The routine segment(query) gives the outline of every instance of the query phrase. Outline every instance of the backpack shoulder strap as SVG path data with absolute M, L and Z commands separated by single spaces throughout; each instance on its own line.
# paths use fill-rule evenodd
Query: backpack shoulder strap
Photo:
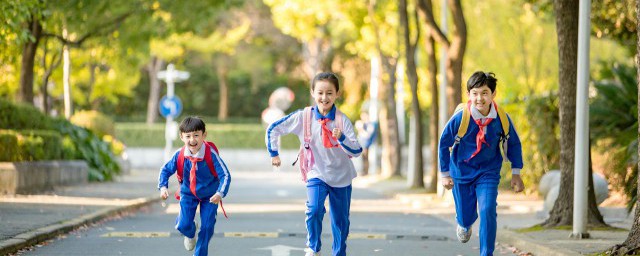
M 309 106 L 304 108 L 303 113 L 303 127 L 304 141 L 305 143 L 309 143 L 311 139 L 311 113 L 312 115 L 311 106 L 310 108 Z
M 206 162 L 208 166 L 210 171 L 215 178 L 218 179 L 218 176 L 214 166 L 211 154 L 213 149 L 217 154 L 219 153 L 217 148 L 213 142 L 211 142 L 205 141 L 205 147 L 206 145 L 204 159 Z
M 510 129 L 510 124 L 506 113 L 502 108 L 498 108 L 498 105 L 494 102 L 493 102 L 498 113 L 498 116 L 500 120 L 502 127 L 503 133 L 505 138 L 508 138 Z
M 457 144 L 460 140 L 466 133 L 469 125 L 470 119 L 469 103 L 461 103 L 456 107 L 456 111 L 453 113 L 456 113 L 460 111 L 462 111 L 462 118 L 458 132 L 456 136 L 456 142 Z
M 336 125 L 336 127 L 342 131 L 344 130 L 344 124 L 343 115 L 341 111 L 337 108 L 336 109 L 335 117 L 334 121 Z
M 180 151 L 178 156 L 177 163 L 177 168 L 176 172 L 177 178 L 179 183 L 182 183 L 183 179 L 183 175 L 184 161 L 185 160 L 184 153 L 185 148 L 183 146 Z

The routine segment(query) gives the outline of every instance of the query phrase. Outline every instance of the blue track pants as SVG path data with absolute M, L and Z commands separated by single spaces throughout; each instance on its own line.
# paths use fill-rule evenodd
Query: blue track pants
M 479 232 L 480 244 L 480 256 L 492 256 L 495 248 L 495 244 L 497 228 L 497 200 L 499 179 L 482 176 L 472 182 L 467 184 L 461 184 L 454 181 L 453 193 L 456 209 L 456 219 L 458 224 L 465 228 L 470 228 L 477 219 L 479 212 L 480 218 Z
M 194 220 L 197 207 L 200 205 L 200 213 L 201 225 L 194 253 L 195 256 L 204 256 L 208 255 L 208 245 L 214 233 L 214 228 L 216 221 L 216 217 L 218 205 L 210 203 L 208 198 L 202 198 L 202 203 L 190 193 L 186 194 L 181 192 L 180 207 L 180 211 L 178 216 L 176 219 L 176 229 L 181 232 L 185 236 L 191 238 L 195 237 L 196 229 Z
M 352 185 L 346 187 L 338 188 L 332 187 L 328 185 L 320 179 L 314 178 L 307 181 L 307 193 L 308 197 L 306 215 L 306 225 L 308 234 L 307 239 L 307 246 L 317 253 L 321 248 L 322 223 L 324 215 L 326 212 L 324 205 L 327 195 L 329 196 L 331 223 L 333 238 L 333 256 L 346 256 L 346 242 L 349 232 L 349 224 L 350 226 L 349 216 L 351 199 Z

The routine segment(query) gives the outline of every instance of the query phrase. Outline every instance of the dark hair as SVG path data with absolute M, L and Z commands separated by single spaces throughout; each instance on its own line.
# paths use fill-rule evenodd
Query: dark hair
M 488 86 L 492 93 L 495 92 L 497 80 L 494 73 L 492 72 L 488 72 L 478 71 L 474 73 L 473 73 L 467 82 L 467 90 L 469 93 L 471 89 L 475 88 L 479 88 L 483 86 Z
M 338 78 L 336 74 L 331 72 L 321 72 L 316 75 L 313 79 L 311 85 L 311 90 L 314 90 L 316 82 L 321 81 L 326 81 L 334 85 L 336 92 L 339 91 L 339 82 Z
M 194 116 L 189 116 L 182 120 L 179 127 L 181 133 L 185 133 L 198 131 L 202 131 L 203 133 L 206 131 L 205 124 L 201 118 Z

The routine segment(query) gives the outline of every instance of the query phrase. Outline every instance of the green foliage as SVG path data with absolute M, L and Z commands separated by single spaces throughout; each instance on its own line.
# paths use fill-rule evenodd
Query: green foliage
M 503 105 L 512 119 L 523 148 L 523 158 L 526 170 L 521 173 L 521 175 L 528 191 L 536 191 L 538 182 L 547 171 L 555 169 L 559 169 L 559 141 L 560 137 L 559 122 L 559 104 L 557 95 L 554 93 L 549 93 L 538 95 L 532 95 L 528 97 L 523 101 L 516 102 Z M 509 169 L 503 168 L 503 176 L 511 174 L 504 171 Z M 535 118 L 530 117 L 531 113 L 535 113 Z
M 71 117 L 70 122 L 78 126 L 83 127 L 90 130 L 99 137 L 102 137 L 106 135 L 113 135 L 115 131 L 113 120 L 109 117 L 97 111 L 93 110 L 89 110 L 85 111 L 81 111 L 77 112 Z
M 637 36 L 637 19 L 635 11 L 636 0 L 600 0 L 598 1 L 592 1 L 591 14 L 592 34 L 599 38 L 609 38 L 628 48 L 630 55 L 636 52 Z
M 37 109 L 31 105 L 20 103 L 13 103 L 0 97 L 0 129 L 13 129 L 17 130 L 24 129 L 40 129 L 44 130 L 53 128 L 50 119 Z
M 610 169 L 607 174 L 625 182 L 625 191 L 630 200 L 627 204 L 629 211 L 636 202 L 637 192 L 637 168 L 638 156 L 637 152 L 638 124 L 637 116 L 638 110 L 637 102 L 638 94 L 636 71 L 635 66 L 603 63 L 605 67 L 600 75 L 602 79 L 594 82 L 594 87 L 597 93 L 590 105 L 590 118 L 592 135 L 602 146 L 598 147 L 602 152 L 606 152 L 610 156 L 608 160 Z
M 207 140 L 213 141 L 222 150 L 225 148 L 236 148 L 265 149 L 265 127 L 258 123 L 246 124 L 219 124 L 207 123 Z M 164 147 L 164 124 L 155 124 L 150 126 L 143 123 L 116 123 L 116 135 L 129 147 Z M 284 136 L 282 139 L 282 148 L 289 149 L 294 149 L 299 147 L 299 139 L 295 136 Z M 177 139 L 173 143 L 174 148 L 180 147 L 184 145 L 181 140 Z
M 11 162 L 19 160 L 19 154 L 17 153 L 18 149 L 18 142 L 17 133 L 12 130 L 0 130 L 0 161 L 6 161 Z
M 86 161 L 89 167 L 89 176 L 90 180 L 99 181 L 105 181 L 112 180 L 116 175 L 120 173 L 120 167 L 116 161 L 108 143 L 104 142 L 89 130 L 75 125 L 63 119 L 56 119 L 54 124 L 61 134 L 69 136 L 81 158 Z
M 0 130 L 0 147 L 3 152 L 0 156 L 0 161 L 29 161 L 52 160 L 61 159 L 61 136 L 58 132 L 50 130 L 22 130 L 18 131 L 12 130 Z

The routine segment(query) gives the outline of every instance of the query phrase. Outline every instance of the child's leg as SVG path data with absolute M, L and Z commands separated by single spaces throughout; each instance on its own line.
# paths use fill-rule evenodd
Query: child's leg
M 471 227 L 478 217 L 477 210 L 477 202 L 476 193 L 473 183 L 465 184 L 461 184 L 454 181 L 454 185 L 452 191 L 454 199 L 456 211 L 456 218 L 458 225 L 459 225 L 467 229 Z
M 334 238 L 333 245 L 333 256 L 346 256 L 346 242 L 349 232 L 350 221 L 349 217 L 351 198 L 352 186 L 351 185 L 341 188 L 329 188 L 330 211 L 333 237 Z
M 480 226 L 479 230 L 480 244 L 480 255 L 485 256 L 492 255 L 495 248 L 496 233 L 497 227 L 497 214 L 496 210 L 497 206 L 498 184 L 498 180 L 485 179 L 487 180 L 480 180 L 476 186 L 476 192 L 478 199 L 478 204 L 480 215 Z
M 321 243 L 322 223 L 323 217 L 326 212 L 324 205 L 328 192 L 328 185 L 319 179 L 315 178 L 309 180 L 307 184 L 307 195 L 308 195 L 306 215 L 306 225 L 308 234 L 307 237 L 307 246 L 315 252 L 319 252 L 321 248 Z
M 190 238 L 194 238 L 195 236 L 196 229 L 194 221 L 195 214 L 198 204 L 198 200 L 192 196 L 182 194 L 179 202 L 180 204 L 180 210 L 179 214 L 176 219 L 176 224 L 175 228 L 185 236 Z
M 216 217 L 218 206 L 217 204 L 210 203 L 208 198 L 200 203 L 200 212 L 201 224 L 200 231 L 198 234 L 198 238 L 195 249 L 194 255 L 199 256 L 208 256 L 208 246 L 211 239 L 214 233 L 214 228 L 216 221 Z

